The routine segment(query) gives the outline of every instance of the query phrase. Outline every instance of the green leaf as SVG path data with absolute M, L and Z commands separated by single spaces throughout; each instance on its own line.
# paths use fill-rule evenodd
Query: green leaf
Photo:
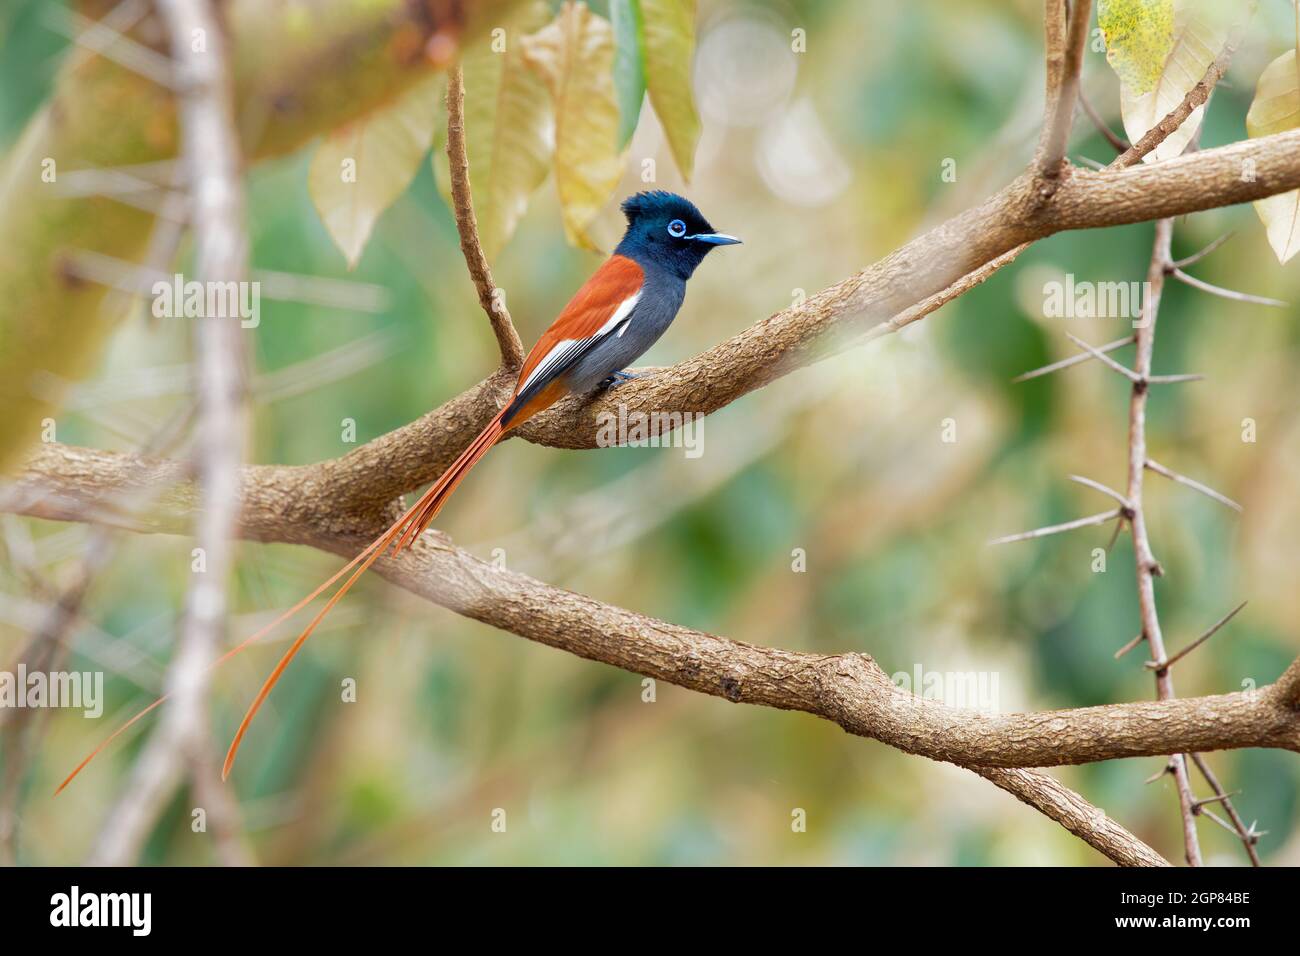
M 689 180 L 693 172 L 694 155 L 701 131 L 701 123 L 694 102 L 691 78 L 695 39 L 695 0 L 636 0 L 640 7 L 646 84 L 651 102 L 663 128 L 676 163 L 684 178 Z
M 551 164 L 553 113 L 547 87 L 524 61 L 525 35 L 545 25 L 550 16 L 548 7 L 541 1 L 527 5 L 503 27 L 504 33 L 481 39 L 463 51 L 465 137 L 472 194 L 479 236 L 486 257 L 493 260 L 511 237 L 534 191 L 545 179 Z M 440 149 L 433 156 L 434 173 L 444 194 L 450 196 L 450 180 L 446 153 Z
M 1107 59 L 1123 85 L 1137 96 L 1154 88 L 1174 42 L 1174 0 L 1100 0 L 1098 8 L 1098 24 L 1105 38 Z
M 641 12 L 638 0 L 610 0 L 610 18 L 614 33 L 616 50 L 613 71 L 614 84 L 620 111 L 618 142 L 620 149 L 626 147 L 636 129 L 646 91 L 646 84 L 641 35 Z
M 622 169 L 622 155 L 618 146 L 619 110 L 613 83 L 614 40 L 612 25 L 580 3 L 566 2 L 554 21 L 524 41 L 524 56 L 531 67 L 542 77 L 550 91 L 555 111 L 555 144 L 554 167 L 566 234 L 570 242 L 586 248 L 597 249 L 586 230 L 617 187 Z
M 1292 49 L 1275 59 L 1261 74 L 1254 99 L 1246 117 L 1246 126 L 1249 137 L 1256 138 L 1300 127 L 1300 64 L 1297 60 L 1297 51 Z M 1254 207 L 1266 229 L 1269 242 L 1280 262 L 1285 263 L 1300 251 L 1300 189 L 1273 196 L 1255 202 Z
M 417 85 L 392 104 L 354 122 L 325 138 L 312 158 L 308 174 L 309 193 L 324 225 L 352 268 L 358 263 L 377 218 L 409 185 L 431 143 L 437 121 L 444 79 L 435 75 Z

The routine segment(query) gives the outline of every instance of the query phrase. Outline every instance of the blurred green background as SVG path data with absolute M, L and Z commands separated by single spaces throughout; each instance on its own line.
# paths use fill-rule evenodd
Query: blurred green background
M 706 420 L 700 459 L 676 449 L 554 450 L 511 441 L 487 457 L 438 522 L 460 545 L 552 583 L 657 617 L 755 643 L 816 652 L 869 651 L 890 672 L 985 672 L 996 677 L 1001 711 L 1085 706 L 1153 697 L 1142 653 L 1112 658 L 1138 629 L 1130 536 L 1120 536 L 1101 574 L 1091 568 L 1109 527 L 989 549 L 988 538 L 1109 508 L 1068 473 L 1124 486 L 1127 387 L 1095 362 L 1022 385 L 1013 376 L 1073 352 L 1066 330 L 1097 344 L 1127 334 L 1127 319 L 1044 319 L 1045 281 L 1141 281 L 1150 255 L 1150 224 L 1044 240 L 990 281 L 905 332 L 784 378 Z M 810 717 L 730 704 L 660 684 L 653 703 L 643 702 L 641 677 L 575 658 L 457 617 L 371 578 L 332 616 L 275 691 L 250 734 L 231 782 L 259 862 L 329 864 L 1102 864 L 1102 857 L 1053 823 L 966 771 L 901 754 Z M 682 315 L 645 364 L 681 360 L 867 265 L 927 226 L 978 201 L 1015 175 L 1031 153 L 1042 109 L 1041 3 L 862 0 L 753 3 L 701 0 L 695 82 L 704 129 L 693 183 L 680 183 L 652 113 L 644 112 L 618 199 L 640 188 L 637 159 L 656 156 L 660 187 L 685 191 L 715 224 L 747 244 L 710 258 L 696 275 Z M 1166 289 L 1156 343 L 1155 372 L 1201 371 L 1207 381 L 1155 391 L 1148 426 L 1153 457 L 1245 503 L 1243 516 L 1153 475 L 1146 494 L 1154 550 L 1167 571 L 1156 588 L 1167 643 L 1177 650 L 1242 599 L 1247 610 L 1175 671 L 1179 695 L 1217 693 L 1272 681 L 1299 651 L 1300 563 L 1300 333 L 1295 312 L 1223 301 L 1174 283 Z M 305 463 L 346 453 L 342 422 L 353 418 L 361 443 L 410 420 L 490 373 L 497 356 L 428 164 L 380 222 L 358 268 L 349 274 L 307 197 L 307 151 L 252 170 L 248 198 L 253 267 L 357 283 L 383 307 L 373 312 L 265 301 L 254 343 L 255 462 Z M 105 717 L 57 712 L 25 777 L 18 861 L 49 865 L 83 860 L 151 725 L 105 754 L 57 801 L 48 794 L 91 745 L 160 691 L 190 571 L 189 538 L 126 536 L 83 608 L 71 668 L 107 671 Z M 130 451 L 188 401 L 190 325 L 153 321 L 139 304 L 92 378 L 74 387 L 58 419 L 61 441 Z M 532 342 L 601 259 L 565 246 L 552 182 L 544 184 L 494 271 L 527 344 Z M 9 147 L 46 96 L 68 47 L 58 2 L 0 2 L 0 148 Z M 5 516 L 0 585 L 0 660 L 8 667 L 42 609 L 26 572 L 57 582 L 85 548 L 86 528 Z M 1156 757 L 1051 771 L 1170 858 L 1182 860 L 1176 793 Z M 1247 821 L 1259 820 L 1265 862 L 1300 864 L 1300 761 L 1284 751 L 1243 751 L 1209 756 Z M 1300 270 L 1278 266 L 1253 210 L 1237 206 L 1177 222 L 1174 255 L 1187 255 L 1229 229 L 1237 236 L 1192 271 L 1211 283 L 1300 302 Z M 338 568 L 338 560 L 300 547 L 240 545 L 233 632 L 244 634 Z M 1256 77 L 1291 41 L 1290 5 L 1267 0 L 1209 111 L 1203 146 L 1240 140 Z M 214 689 L 214 748 L 222 748 L 291 630 L 223 667 Z M 145 863 L 211 863 L 209 840 L 189 829 L 192 795 L 180 793 L 150 838 Z M 1118 130 L 1118 84 L 1099 53 L 1088 52 L 1083 86 Z M 1199 829 L 1209 863 L 1244 864 L 1237 840 L 1206 821 Z M 1081 118 L 1069 152 L 1105 163 L 1114 154 Z M 593 232 L 612 246 L 621 220 L 613 201 Z M 357 679 L 357 703 L 340 701 L 340 681 Z M 790 52 L 793 28 L 807 31 L 807 52 Z M 793 809 L 806 810 L 807 832 L 791 832 Z M 1258 441 L 1242 442 L 1242 419 L 1257 422 Z M 507 832 L 491 831 L 493 809 L 506 810 Z M 791 571 L 793 549 L 805 549 L 806 572 Z M 955 420 L 957 441 L 941 441 L 944 419 Z M 956 161 L 956 182 L 941 178 L 944 159 Z

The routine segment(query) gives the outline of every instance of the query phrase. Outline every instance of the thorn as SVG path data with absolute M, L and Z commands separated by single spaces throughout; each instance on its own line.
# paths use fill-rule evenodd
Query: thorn
M 1227 793 L 1217 794 L 1213 796 L 1199 799 L 1193 801 L 1193 806 L 1197 808 L 1215 802 L 1228 800 L 1232 797 L 1240 794 L 1243 791 L 1238 790 Z
M 1120 520 L 1116 522 L 1114 529 L 1105 549 L 1108 554 L 1111 551 L 1126 521 L 1131 521 L 1132 517 L 1131 509 L 1127 512 L 1121 508 Z
M 1111 368 L 1128 379 L 1136 385 L 1143 382 L 1142 377 L 1135 371 L 1115 361 L 1099 349 L 1085 342 L 1071 333 L 1066 332 L 1067 337 L 1077 346 L 1083 349 L 1093 357 L 1098 359 Z
M 1139 633 L 1137 636 L 1114 653 L 1114 659 L 1119 659 L 1137 647 L 1145 638 L 1145 633 Z
M 1083 476 L 1071 474 L 1067 477 L 1073 481 L 1094 489 L 1110 497 L 1115 500 L 1122 506 L 1121 511 L 1128 510 L 1130 513 L 1132 509 L 1128 499 L 1116 491 L 1092 479 Z
M 1166 669 L 1187 655 L 1210 638 L 1225 625 L 1239 612 L 1245 607 L 1248 602 L 1243 601 L 1219 620 L 1189 645 L 1167 660 L 1162 669 Z M 1149 661 L 1147 667 L 1152 666 Z
M 1151 459 L 1147 459 L 1146 464 L 1147 468 L 1175 482 L 1189 487 L 1238 512 L 1244 511 L 1242 505 L 1196 480 L 1189 478 L 1171 470 Z
M 1186 268 L 1211 254 L 1225 242 L 1235 235 L 1235 231 L 1229 231 L 1210 243 L 1198 252 L 1185 258 L 1168 263 L 1167 271 Z
M 1187 285 L 1205 292 L 1227 299 L 1247 303 L 1274 307 L 1287 308 L 1289 304 L 1285 301 L 1239 292 L 1214 285 L 1191 276 L 1175 266 L 1170 266 L 1170 274 Z
M 1237 830 L 1232 824 L 1210 811 L 1193 805 L 1192 812 L 1194 815 L 1203 816 L 1211 820 L 1235 836 L 1239 837 L 1240 835 Z
M 1063 360 L 1058 361 L 1022 374 L 1013 379 L 1012 383 L 1019 383 L 1085 362 L 1093 358 L 1092 353 L 1075 355 Z M 1135 336 L 1130 335 L 1098 347 L 1097 351 L 1107 353 L 1117 350 L 1135 341 Z
M 1172 384 L 1204 380 L 1205 375 L 1197 373 L 1189 374 L 1159 375 L 1148 376 L 1144 381 L 1148 384 Z
M 1042 527 L 1031 531 L 1014 534 L 994 539 L 987 542 L 991 546 L 1041 537 L 1085 527 L 1103 524 L 1121 515 L 1119 508 L 1056 525 Z
M 1174 773 L 1174 766 L 1171 759 L 1159 772 L 1146 779 L 1145 784 L 1148 785 L 1157 781 L 1164 776 Z

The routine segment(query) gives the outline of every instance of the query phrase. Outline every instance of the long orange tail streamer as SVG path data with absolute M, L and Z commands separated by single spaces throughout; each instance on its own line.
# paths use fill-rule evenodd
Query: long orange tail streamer
M 238 749 L 254 716 L 290 662 L 323 619 L 358 579 L 400 535 L 395 552 L 410 546 L 435 518 L 442 506 L 472 467 L 499 439 L 506 429 L 501 424 L 503 409 L 425 494 L 386 531 L 326 581 L 271 622 L 228 651 L 210 666 L 217 667 L 255 643 L 305 607 L 351 571 L 350 576 L 297 638 L 264 683 L 242 720 L 225 759 L 222 776 L 227 778 Z M 167 700 L 170 695 L 163 695 L 118 727 L 77 765 L 54 791 L 57 797 L 94 758 L 125 732 Z
M 214 668 L 221 665 L 259 640 L 295 614 L 329 588 L 381 545 L 389 530 L 316 589 L 280 615 L 274 621 L 260 629 L 228 651 L 210 666 Z M 103 750 L 132 726 L 167 700 L 170 695 L 162 695 L 115 730 L 82 760 L 61 783 L 55 792 L 56 796 L 63 791 L 82 770 Z M 403 525 L 421 508 L 418 502 L 402 516 L 394 527 Z
M 448 498 L 469 471 L 497 441 L 505 430 L 501 423 L 506 410 L 502 410 L 408 512 L 352 563 L 365 559 L 334 594 L 287 650 L 268 676 L 244 716 L 228 750 L 222 769 L 223 781 L 228 777 L 239 748 L 254 717 L 288 666 L 322 620 L 355 583 L 396 539 L 394 554 L 411 545 L 435 518 Z

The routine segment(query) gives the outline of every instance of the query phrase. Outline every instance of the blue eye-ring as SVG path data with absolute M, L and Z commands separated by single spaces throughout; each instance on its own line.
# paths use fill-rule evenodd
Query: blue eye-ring
M 686 225 L 681 219 L 673 219 L 668 226 L 669 235 L 675 238 L 680 238 L 684 236 L 686 232 Z

